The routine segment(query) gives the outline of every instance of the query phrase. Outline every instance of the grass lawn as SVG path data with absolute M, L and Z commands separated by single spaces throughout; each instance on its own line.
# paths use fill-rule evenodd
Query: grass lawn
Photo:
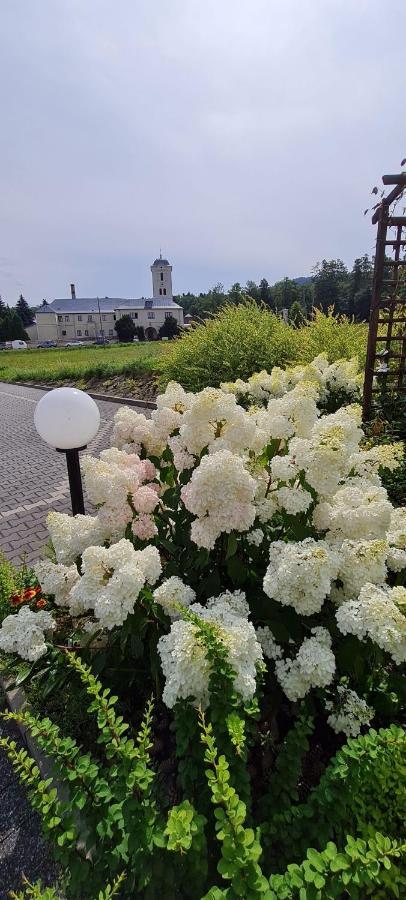
M 91 346 L 74 349 L 57 348 L 53 349 L 38 349 L 15 351 L 1 351 L 0 356 L 0 381 L 10 382 L 21 381 L 56 382 L 67 378 L 72 380 L 98 378 L 102 379 L 122 374 L 131 377 L 143 375 L 154 372 L 159 358 L 168 346 L 157 341 L 143 343 L 101 346 Z

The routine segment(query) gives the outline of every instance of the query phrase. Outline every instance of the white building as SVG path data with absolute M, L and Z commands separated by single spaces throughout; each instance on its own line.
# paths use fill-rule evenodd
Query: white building
M 160 327 L 169 316 L 175 318 L 179 326 L 183 325 L 183 308 L 173 301 L 172 282 L 172 265 L 160 255 L 151 266 L 153 294 L 151 298 L 128 299 L 118 298 L 77 298 L 75 285 L 71 284 L 71 299 L 56 299 L 50 303 L 44 302 L 36 314 L 36 324 L 29 329 L 31 340 L 40 342 L 51 340 L 62 344 L 72 341 L 90 341 L 103 337 L 111 341 L 117 339 L 117 334 L 114 328 L 115 322 L 124 315 L 130 315 L 135 325 L 143 327 L 147 341 L 158 339 Z

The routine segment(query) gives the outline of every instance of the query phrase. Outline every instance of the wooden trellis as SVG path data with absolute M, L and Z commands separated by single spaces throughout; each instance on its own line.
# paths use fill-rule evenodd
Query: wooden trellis
M 378 225 L 374 269 L 364 386 L 363 409 L 364 419 L 370 419 L 376 395 L 387 395 L 396 401 L 406 389 L 406 216 L 397 214 L 397 208 L 406 187 L 406 173 L 396 175 L 385 175 L 382 180 L 384 185 L 394 185 L 392 191 L 381 201 L 372 218 L 372 223 Z

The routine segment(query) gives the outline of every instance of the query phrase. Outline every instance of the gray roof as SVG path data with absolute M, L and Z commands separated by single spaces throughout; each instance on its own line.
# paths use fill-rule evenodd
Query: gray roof
M 169 266 L 170 264 L 168 260 L 160 257 L 160 258 L 155 259 L 153 263 L 153 266 Z
M 50 304 L 37 310 L 36 315 L 49 312 L 60 313 L 98 313 L 100 307 L 100 312 L 112 312 L 116 310 L 127 309 L 144 309 L 148 300 L 148 308 L 180 308 L 180 306 L 168 297 L 160 297 L 158 298 L 136 298 L 132 299 L 118 298 L 82 298 L 56 299 Z

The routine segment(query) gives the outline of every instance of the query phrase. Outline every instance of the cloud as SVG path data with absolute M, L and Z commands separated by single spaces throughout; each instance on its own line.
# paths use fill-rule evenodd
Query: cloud
M 308 4 L 295 0 L 153 0 L 88 0 L 15 1 L 3 5 L 0 44 L 0 75 L 3 88 L 0 158 L 2 209 L 0 224 L 0 247 L 14 262 L 7 280 L 0 274 L 0 291 L 13 303 L 21 290 L 33 300 L 64 295 L 73 279 L 82 294 L 148 295 L 150 288 L 149 266 L 161 245 L 173 264 L 175 290 L 203 290 L 213 283 L 308 273 L 319 258 L 340 256 L 347 262 L 373 248 L 374 230 L 363 214 L 372 188 L 384 171 L 396 170 L 405 152 L 402 93 L 405 11 L 403 2 L 392 1 L 391 12 L 378 0 L 313 0 Z

